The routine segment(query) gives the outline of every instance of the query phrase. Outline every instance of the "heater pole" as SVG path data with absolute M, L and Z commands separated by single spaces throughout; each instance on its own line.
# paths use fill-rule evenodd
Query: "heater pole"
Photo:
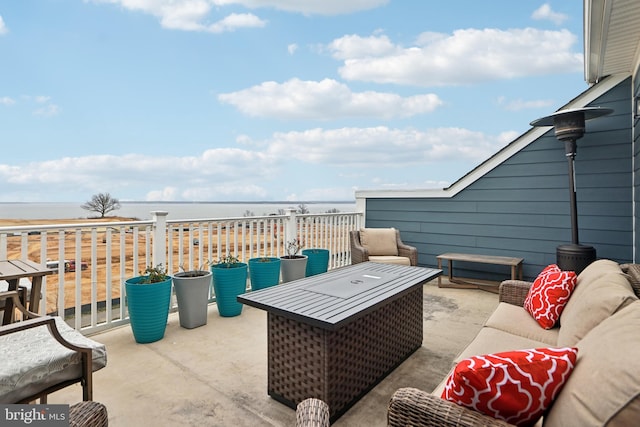
M 575 179 L 575 171 L 574 167 L 576 151 L 576 140 L 565 141 L 566 155 L 568 162 L 569 188 L 570 198 L 571 221 L 572 241 L 573 244 L 579 244 L 578 232 L 577 207 Z

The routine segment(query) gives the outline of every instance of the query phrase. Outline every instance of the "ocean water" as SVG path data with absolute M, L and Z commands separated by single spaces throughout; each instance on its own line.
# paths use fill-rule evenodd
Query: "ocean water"
M 254 215 L 260 215 L 277 214 L 280 209 L 297 208 L 300 204 L 304 204 L 310 213 L 324 213 L 335 208 L 341 212 L 355 212 L 355 201 L 352 202 L 247 202 L 243 203 L 233 202 L 194 202 L 190 203 L 176 202 L 121 202 L 121 208 L 110 213 L 107 215 L 135 218 L 142 220 L 152 219 L 151 211 L 167 211 L 169 220 L 188 219 L 239 217 L 243 216 L 248 212 Z M 82 203 L 0 203 L 0 219 L 65 219 L 86 218 L 97 215 L 81 208 Z

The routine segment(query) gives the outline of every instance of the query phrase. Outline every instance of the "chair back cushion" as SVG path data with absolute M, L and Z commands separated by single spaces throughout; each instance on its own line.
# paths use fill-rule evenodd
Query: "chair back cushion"
M 397 256 L 398 252 L 396 234 L 396 230 L 393 228 L 362 228 L 360 231 L 360 241 L 363 247 L 364 247 L 369 251 L 369 255 L 378 256 Z

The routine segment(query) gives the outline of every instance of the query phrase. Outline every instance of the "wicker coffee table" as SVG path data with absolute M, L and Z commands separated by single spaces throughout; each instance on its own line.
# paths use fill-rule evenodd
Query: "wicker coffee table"
M 440 275 L 442 270 L 367 262 L 330 271 L 326 273 L 238 296 L 238 301 L 268 311 L 268 394 L 273 398 L 295 409 L 297 404 L 312 396 L 328 403 L 332 423 L 423 344 L 423 298 L 422 285 Z

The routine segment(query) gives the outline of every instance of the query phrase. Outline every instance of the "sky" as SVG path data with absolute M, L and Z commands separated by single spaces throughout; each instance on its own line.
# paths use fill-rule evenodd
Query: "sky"
M 532 120 L 552 113 L 588 88 L 583 76 L 583 1 L 477 0 L 423 1 L 419 0 L 0 0 L 0 202 L 85 202 L 98 193 L 107 193 L 121 201 L 352 201 L 357 190 L 427 189 L 448 187 L 528 129 Z

